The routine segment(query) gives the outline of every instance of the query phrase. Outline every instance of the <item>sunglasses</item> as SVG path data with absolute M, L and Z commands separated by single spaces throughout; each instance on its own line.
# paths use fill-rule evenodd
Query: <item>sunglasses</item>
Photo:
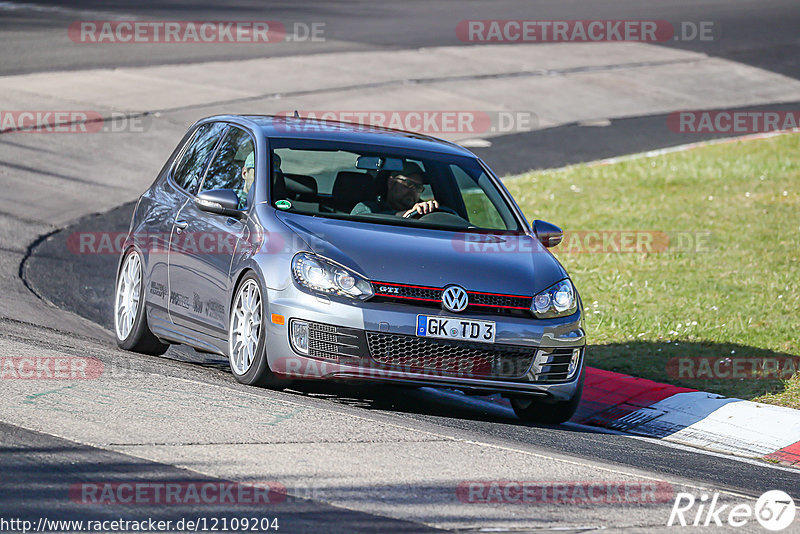
M 423 193 L 425 186 L 407 178 L 399 176 L 395 176 L 394 179 L 396 181 L 407 188 L 415 190 L 418 193 Z

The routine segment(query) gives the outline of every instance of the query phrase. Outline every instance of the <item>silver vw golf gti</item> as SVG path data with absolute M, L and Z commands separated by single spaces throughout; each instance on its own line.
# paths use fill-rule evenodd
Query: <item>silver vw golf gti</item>
M 186 344 L 200 351 L 228 356 L 234 378 L 247 384 L 282 388 L 292 380 L 333 379 L 456 388 L 470 394 L 500 393 L 509 398 L 519 418 L 554 424 L 570 419 L 577 406 L 583 386 L 585 337 L 580 297 L 562 266 L 547 249 L 560 243 L 562 230 L 539 219 L 530 225 L 501 182 L 478 157 L 458 145 L 418 134 L 342 123 L 272 116 L 213 116 L 192 126 L 136 206 L 118 267 L 114 307 L 116 337 L 120 348 L 159 355 L 171 344 Z

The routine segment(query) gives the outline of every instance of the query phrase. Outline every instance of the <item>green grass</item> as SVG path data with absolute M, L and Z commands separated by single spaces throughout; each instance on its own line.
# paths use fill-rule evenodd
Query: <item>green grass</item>
M 800 408 L 800 375 L 788 380 L 742 378 L 731 380 L 674 379 L 667 374 L 667 361 L 677 356 L 744 357 L 800 356 L 800 134 L 790 134 L 761 140 L 712 145 L 694 150 L 600 166 L 580 165 L 557 170 L 534 172 L 506 183 L 530 220 L 542 219 L 561 226 L 566 232 L 585 230 L 633 230 L 666 232 L 673 246 L 680 237 L 683 245 L 660 253 L 571 253 L 565 248 L 552 249 L 571 275 L 582 296 L 586 310 L 586 327 L 590 342 L 587 365 L 731 396 Z M 701 235 L 701 251 L 686 245 L 687 236 Z

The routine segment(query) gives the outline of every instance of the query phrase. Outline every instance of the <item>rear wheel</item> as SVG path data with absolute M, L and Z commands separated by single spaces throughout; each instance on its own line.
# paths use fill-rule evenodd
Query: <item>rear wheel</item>
M 148 327 L 143 296 L 144 292 L 143 273 L 141 255 L 133 248 L 125 257 L 117 277 L 114 306 L 115 332 L 117 345 L 123 349 L 146 354 L 157 355 L 163 354 L 168 349 L 169 345 L 162 342 L 152 333 Z
M 581 376 L 579 384 L 573 396 L 568 401 L 546 402 L 538 399 L 527 397 L 512 397 L 510 400 L 512 407 L 517 416 L 524 421 L 529 422 L 549 424 L 559 424 L 568 421 L 574 414 L 580 402 L 583 386 L 583 376 Z
M 284 387 L 288 382 L 275 376 L 269 367 L 266 355 L 266 328 L 263 321 L 266 316 L 266 307 L 258 279 L 252 272 L 243 277 L 237 289 L 231 310 L 229 326 L 229 360 L 231 372 L 238 381 L 244 384 L 271 387 Z

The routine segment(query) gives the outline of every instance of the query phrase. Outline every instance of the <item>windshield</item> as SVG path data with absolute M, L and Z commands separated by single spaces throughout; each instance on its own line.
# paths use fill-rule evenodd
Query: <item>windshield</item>
M 396 224 L 453 230 L 520 232 L 520 224 L 498 189 L 476 159 L 429 152 L 413 152 L 372 146 L 272 138 L 270 142 L 273 166 L 271 204 L 277 208 L 290 212 L 324 217 L 349 219 L 375 223 Z

